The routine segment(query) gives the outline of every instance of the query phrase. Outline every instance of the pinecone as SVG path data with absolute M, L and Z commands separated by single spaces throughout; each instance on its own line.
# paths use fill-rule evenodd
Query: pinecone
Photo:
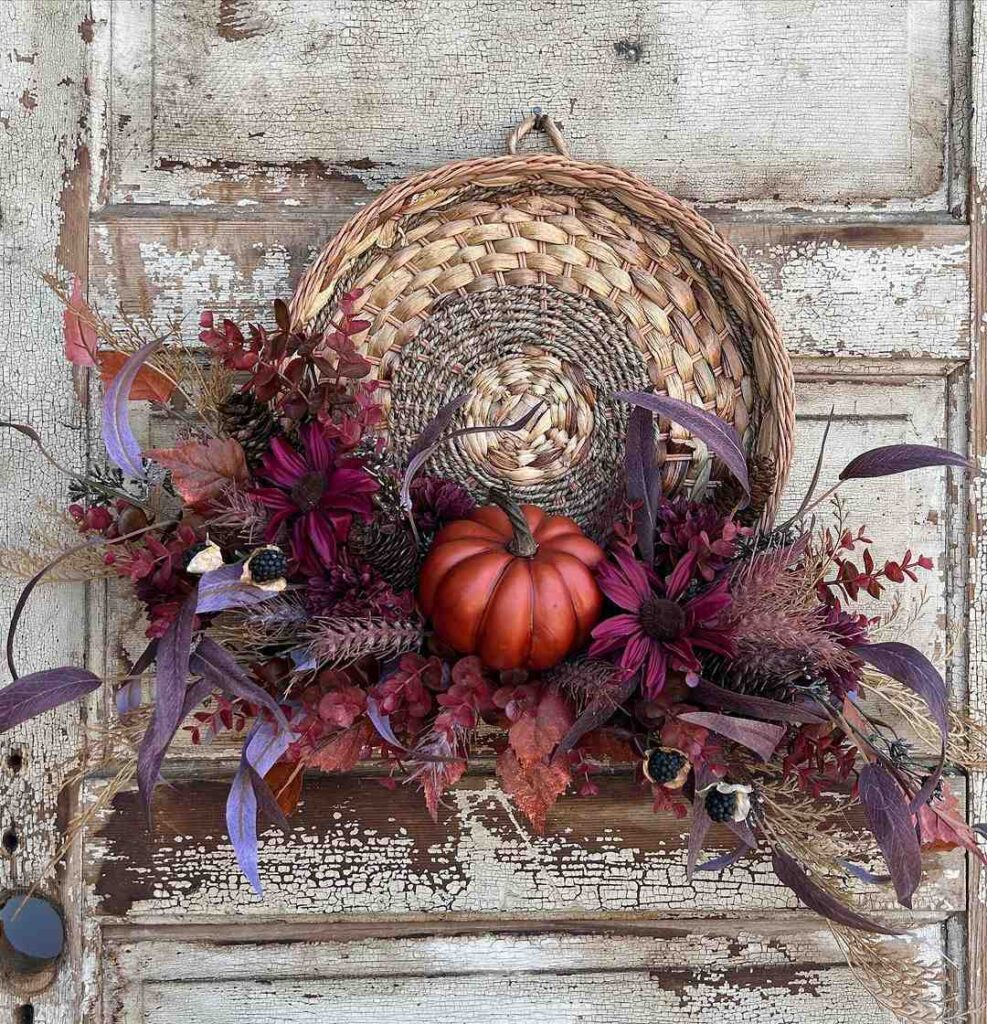
M 267 450 L 271 439 L 278 432 L 278 424 L 268 405 L 257 401 L 252 394 L 243 392 L 234 392 L 223 401 L 219 408 L 222 429 L 227 435 L 240 443 L 244 451 L 248 464 L 252 467 L 257 465 Z
M 401 520 L 375 519 L 368 523 L 355 521 L 351 530 L 349 544 L 353 553 L 377 570 L 387 583 L 397 592 L 415 588 L 422 559 L 421 553 L 408 524 Z
M 775 475 L 775 460 L 773 456 L 766 454 L 752 456 L 749 461 L 749 474 L 751 489 L 750 502 L 746 507 L 734 513 L 737 520 L 744 525 L 754 525 L 772 494 Z M 729 475 L 720 484 L 716 489 L 713 496 L 713 505 L 720 514 L 728 514 L 734 511 L 742 502 L 745 496 L 741 484 Z
M 795 688 L 805 689 L 816 686 L 821 680 L 806 652 L 798 650 L 774 650 L 770 651 L 758 651 L 756 657 L 740 658 L 728 661 L 718 656 L 711 657 L 704 664 L 703 677 L 716 685 L 736 693 L 782 700 Z

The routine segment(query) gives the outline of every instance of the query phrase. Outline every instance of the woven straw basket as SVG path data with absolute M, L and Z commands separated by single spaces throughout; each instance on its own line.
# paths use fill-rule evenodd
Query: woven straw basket
M 603 528 L 620 471 L 628 409 L 610 396 L 618 389 L 653 389 L 714 411 L 738 429 L 752 466 L 753 507 L 766 522 L 776 510 L 792 457 L 794 414 L 792 371 L 775 319 L 749 268 L 709 222 L 682 203 L 622 169 L 573 161 L 555 123 L 531 116 L 509 135 L 507 156 L 454 162 L 397 183 L 355 216 L 326 244 L 300 282 L 291 304 L 292 324 L 320 329 L 337 316 L 339 297 L 359 287 L 358 314 L 372 325 L 357 341 L 375 368 L 392 443 L 400 454 L 447 400 L 469 392 L 456 425 L 510 424 L 539 401 L 543 408 L 520 432 L 471 433 L 442 448 L 432 459 L 431 470 L 474 485 L 479 495 L 490 485 L 509 486 L 518 498 L 570 516 L 594 532 Z M 675 423 L 660 422 L 656 454 L 666 495 L 685 489 L 709 497 L 728 483 L 703 446 Z M 518 156 L 516 144 L 535 127 L 546 132 L 558 153 Z

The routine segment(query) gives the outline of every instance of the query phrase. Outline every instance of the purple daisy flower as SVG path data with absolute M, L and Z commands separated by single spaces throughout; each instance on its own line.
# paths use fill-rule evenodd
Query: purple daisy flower
M 345 542 L 354 513 L 368 518 L 372 511 L 372 497 L 378 487 L 377 481 L 367 473 L 358 459 L 350 458 L 339 459 L 336 442 L 315 422 L 300 427 L 301 450 L 297 450 L 282 436 L 275 437 L 263 459 L 259 476 L 275 486 L 255 488 L 249 492 L 273 513 L 264 534 L 269 543 L 274 541 L 283 525 L 289 527 L 291 551 L 302 573 L 309 576 L 320 575 L 336 561 L 338 544 Z
M 727 656 L 733 654 L 730 634 L 717 625 L 719 617 L 731 603 L 727 578 L 685 601 L 683 596 L 691 580 L 694 561 L 687 554 L 664 583 L 635 558 L 630 549 L 621 546 L 597 569 L 597 582 L 604 594 L 624 612 L 599 623 L 592 632 L 593 642 L 588 651 L 590 657 L 599 657 L 620 651 L 619 665 L 631 674 L 642 671 L 642 691 L 651 699 L 662 690 L 669 670 L 684 672 L 689 685 L 697 685 L 702 666 L 695 650 L 700 648 Z

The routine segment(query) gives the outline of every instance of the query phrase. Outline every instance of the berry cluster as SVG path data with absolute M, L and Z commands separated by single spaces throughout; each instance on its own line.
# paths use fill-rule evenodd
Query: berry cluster
M 721 823 L 734 820 L 738 807 L 738 796 L 736 792 L 723 792 L 715 787 L 708 791 L 705 797 L 705 809 L 710 819 L 715 822 Z
M 251 579 L 254 583 L 261 584 L 283 578 L 286 574 L 288 566 L 287 558 L 283 552 L 276 547 L 271 546 L 260 549 L 247 560 L 247 568 Z
M 644 763 L 644 772 L 647 778 L 652 782 L 659 785 L 663 785 L 676 780 L 688 760 L 682 752 L 666 748 L 658 748 L 649 752 Z

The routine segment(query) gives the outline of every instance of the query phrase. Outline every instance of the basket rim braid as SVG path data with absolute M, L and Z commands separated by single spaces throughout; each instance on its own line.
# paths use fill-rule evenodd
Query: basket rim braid
M 394 183 L 348 221 L 320 250 L 294 291 L 289 311 L 294 328 L 328 325 L 342 295 L 360 287 L 356 308 L 371 327 L 355 339 L 381 382 L 388 423 L 399 450 L 452 395 L 475 388 L 474 421 L 507 423 L 535 396 L 549 407 L 523 435 L 472 435 L 467 445 L 456 442 L 441 469 L 484 485 L 507 481 L 523 499 L 587 520 L 570 502 L 601 505 L 609 466 L 619 462 L 627 410 L 608 396 L 614 389 L 652 389 L 694 403 L 733 423 L 744 441 L 752 471 L 752 508 L 765 524 L 774 518 L 791 464 L 794 446 L 794 383 L 791 362 L 767 298 L 738 251 L 695 209 L 622 168 L 572 159 L 556 124 L 545 116 L 531 116 L 510 133 L 507 155 L 450 162 Z M 701 444 L 681 427 L 661 419 L 657 453 L 666 495 L 688 487 L 694 495 L 729 484 Z M 544 130 L 558 152 L 517 155 L 517 143 L 532 130 Z M 577 466 L 595 464 L 593 481 L 578 477 Z M 557 466 L 574 471 L 566 492 Z

